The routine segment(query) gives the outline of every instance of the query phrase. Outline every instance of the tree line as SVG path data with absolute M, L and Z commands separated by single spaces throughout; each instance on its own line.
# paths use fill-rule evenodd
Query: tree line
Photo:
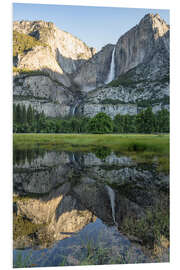
M 99 113 L 92 118 L 82 116 L 82 117 L 53 118 L 46 117 L 44 112 L 39 113 L 31 107 L 31 105 L 27 108 L 23 105 L 17 104 L 13 104 L 13 132 L 16 133 L 169 133 L 169 110 L 164 109 L 155 113 L 152 112 L 151 106 L 136 115 L 122 115 L 118 114 L 112 119 L 106 114 L 102 112 Z

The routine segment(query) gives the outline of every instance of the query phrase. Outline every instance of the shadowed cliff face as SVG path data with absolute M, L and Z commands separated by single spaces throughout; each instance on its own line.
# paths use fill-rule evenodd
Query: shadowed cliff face
M 169 186 L 168 177 L 157 172 L 155 165 L 149 166 L 148 164 L 138 165 L 128 157 L 124 156 L 117 157 L 114 153 L 109 153 L 105 156 L 101 157 L 92 153 L 48 152 L 31 152 L 15 151 L 14 156 L 14 171 L 13 175 L 14 203 L 14 210 L 17 217 L 26 219 L 37 226 L 36 231 L 32 225 L 32 232 L 27 234 L 23 232 L 16 233 L 16 226 L 22 226 L 14 224 L 15 235 L 14 244 L 14 248 L 23 248 L 33 246 L 38 246 L 42 248 L 53 245 L 56 241 L 71 237 L 75 233 L 79 233 L 88 223 L 93 223 L 96 228 L 96 218 L 100 219 L 107 226 L 116 226 L 118 230 L 132 236 L 133 232 L 127 226 L 127 221 L 129 217 L 133 218 L 135 224 L 141 218 L 146 216 L 147 209 L 157 209 L 160 202 L 167 198 L 168 186 Z M 146 242 L 138 235 L 139 241 L 146 245 Z M 145 234 L 149 233 L 148 228 Z
M 78 85 L 78 86 L 82 91 L 83 92 L 88 92 L 98 87 L 99 86 L 103 85 L 107 78 L 110 70 L 111 61 L 112 57 L 112 53 L 114 48 L 114 45 L 109 44 L 102 48 L 101 51 L 94 55 L 90 60 L 80 67 L 80 69 L 73 75 L 74 79 L 74 83 Z
M 118 41 L 116 45 L 115 57 L 116 65 L 116 77 L 123 73 L 124 73 L 142 63 L 147 63 L 151 62 L 156 53 L 156 63 L 154 62 L 155 68 L 160 68 L 160 63 L 158 62 L 157 55 L 161 55 L 165 58 L 169 58 L 169 49 L 168 47 L 169 41 L 167 33 L 169 32 L 169 26 L 165 22 L 165 21 L 161 19 L 159 15 L 147 14 L 140 22 L 140 23 L 133 28 L 122 36 Z
M 88 93 L 83 103 L 79 106 L 78 110 L 79 114 L 83 114 L 87 116 L 92 117 L 100 112 L 104 112 L 112 117 L 118 114 L 122 115 L 127 114 L 134 115 L 144 108 L 138 105 L 138 101 L 147 101 L 156 100 L 152 106 L 153 112 L 156 112 L 165 108 L 169 110 L 169 103 L 164 104 L 162 101 L 157 102 L 157 100 L 161 100 L 166 96 L 169 96 L 169 26 L 158 15 L 148 14 L 141 20 L 139 24 L 134 27 L 126 33 L 120 38 L 115 46 L 115 53 L 114 57 L 115 65 L 115 81 L 106 86 L 104 85 L 97 84 L 95 90 L 91 91 L 87 88 Z M 90 62 L 96 61 L 98 54 L 88 61 Z M 91 72 L 89 68 L 85 72 L 90 76 Z M 83 70 L 82 79 L 86 77 Z M 78 75 L 79 79 L 81 76 L 81 69 Z M 98 82 L 98 73 L 96 79 Z M 83 81 L 84 86 L 87 83 Z M 116 101 L 116 105 L 112 103 Z M 106 70 L 106 77 L 108 73 Z
M 159 70 L 164 64 L 168 62 L 169 58 L 169 26 L 161 19 L 159 15 L 147 14 L 140 22 L 139 24 L 134 27 L 126 33 L 120 38 L 115 46 L 115 79 L 122 74 L 141 64 L 145 63 L 154 67 Z M 93 77 L 94 79 L 94 88 L 104 84 L 108 76 L 108 73 L 110 69 L 112 51 L 114 47 L 113 45 L 107 45 L 98 53 L 90 59 L 86 65 L 79 70 L 75 80 L 85 92 L 89 83 L 91 83 L 88 78 Z M 146 79 L 143 75 L 140 79 Z M 91 76 L 92 72 L 96 74 Z

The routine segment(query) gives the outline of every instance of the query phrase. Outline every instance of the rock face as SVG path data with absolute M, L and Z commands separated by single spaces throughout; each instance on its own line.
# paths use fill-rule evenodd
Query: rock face
M 169 39 L 168 41 L 169 26 L 162 20 L 158 14 L 155 15 L 151 14 L 147 14 L 140 22 L 140 23 L 133 28 L 122 36 L 118 41 L 116 45 L 115 55 L 116 69 L 116 78 L 120 75 L 137 66 L 142 63 L 148 63 L 152 61 L 154 62 L 154 67 L 159 69 L 160 61 L 157 56 L 161 57 L 162 65 L 164 60 L 164 55 L 166 61 L 169 56 Z
M 108 44 L 99 52 L 96 54 L 88 61 L 83 65 L 81 67 L 75 75 L 74 73 L 74 83 L 81 89 L 84 94 L 84 92 L 88 92 L 93 89 L 94 89 L 99 86 L 103 85 L 107 78 L 110 68 L 112 56 L 113 48 L 114 50 L 114 45 Z
M 113 118 L 116 114 L 136 114 L 147 106 L 148 101 L 152 105 L 153 111 L 156 112 L 164 108 L 169 109 L 169 35 L 170 27 L 161 19 L 159 15 L 147 14 L 136 26 L 120 37 L 116 45 L 109 44 L 96 54 L 94 49 L 89 47 L 84 43 L 70 34 L 58 29 L 54 24 L 41 21 L 30 22 L 28 21 L 14 22 L 13 29 L 17 32 L 32 36 L 47 46 L 37 46 L 26 52 L 22 55 L 17 55 L 14 64 L 18 70 L 26 69 L 31 71 L 24 75 L 15 73 L 13 85 L 14 89 L 14 103 L 24 103 L 27 107 L 30 103 L 37 111 L 44 111 L 46 115 L 52 117 L 65 116 L 76 113 L 92 117 L 99 112 L 105 112 Z M 113 81 L 108 84 L 106 83 L 111 69 L 114 61 L 114 76 Z M 35 74 L 35 72 L 41 72 L 41 74 Z
M 90 48 L 83 42 L 69 33 L 57 28 L 54 24 L 50 22 L 38 21 L 32 21 L 34 22 L 28 21 L 15 21 L 13 24 L 13 30 L 32 36 L 39 40 L 48 44 L 51 50 L 52 55 L 57 62 L 61 69 L 65 73 L 72 73 L 83 63 L 87 60 L 92 57 L 95 52 L 94 48 Z
M 40 112 L 44 111 L 45 115 L 52 117 L 56 117 L 60 116 L 64 117 L 70 113 L 71 105 L 74 100 L 73 94 L 64 86 L 57 81 L 54 81 L 48 74 L 44 73 L 44 75 L 32 74 L 15 74 L 13 82 L 14 90 L 13 88 L 14 100 L 15 105 L 19 103 L 24 104 L 27 109 L 30 104 L 36 111 Z
M 110 84 L 110 86 L 103 86 L 93 91 L 88 92 L 83 104 L 79 108 L 79 112 L 91 117 L 100 112 L 104 112 L 113 117 L 117 114 L 136 114 L 145 107 L 144 102 L 151 101 L 153 111 L 156 112 L 164 108 L 169 109 L 169 103 L 168 99 L 169 95 L 169 27 L 158 15 L 148 14 L 140 21 L 140 23 L 122 36 L 118 41 L 115 47 L 115 82 Z

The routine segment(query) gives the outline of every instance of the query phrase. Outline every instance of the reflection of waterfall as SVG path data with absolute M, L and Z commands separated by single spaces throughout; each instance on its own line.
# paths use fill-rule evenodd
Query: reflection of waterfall
M 114 223 L 116 224 L 115 217 L 115 193 L 110 187 L 106 185 L 106 188 L 108 192 L 109 198 L 111 203 L 112 215 Z
M 72 159 L 75 163 L 75 157 L 73 152 L 72 157 Z
M 110 69 L 108 76 L 105 83 L 107 84 L 113 80 L 115 76 L 115 46 L 112 53 L 112 55 Z

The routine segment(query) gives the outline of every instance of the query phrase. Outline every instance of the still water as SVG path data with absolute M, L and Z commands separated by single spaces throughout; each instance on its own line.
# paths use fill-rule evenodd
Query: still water
M 93 153 L 48 151 L 38 149 L 31 151 L 14 150 L 13 161 L 13 216 L 14 220 L 13 229 L 13 261 L 14 267 L 30 267 L 70 265 L 101 264 L 156 262 L 169 262 L 169 176 L 157 171 L 157 163 L 145 164 L 138 164 L 129 157 L 121 155 L 116 155 L 108 149 L 98 148 Z

